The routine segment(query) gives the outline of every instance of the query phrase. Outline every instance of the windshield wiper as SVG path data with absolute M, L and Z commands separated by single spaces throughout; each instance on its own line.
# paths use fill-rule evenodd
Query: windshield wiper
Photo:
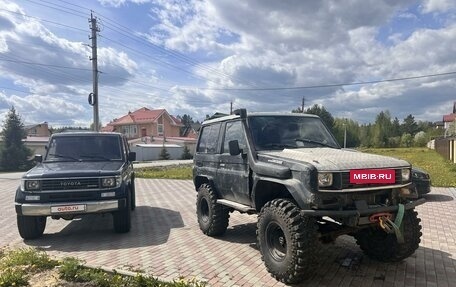
M 100 159 L 104 160 L 111 161 L 112 159 L 102 155 L 96 155 L 92 154 L 90 155 L 80 155 L 80 157 L 87 158 L 96 159 Z
M 48 154 L 48 156 L 52 156 L 58 158 L 70 159 L 76 161 L 80 161 L 82 160 L 71 156 L 59 154 L 55 154 L 55 153 L 53 154 Z
M 288 144 L 274 143 L 268 143 L 270 144 L 265 144 L 261 146 L 264 148 L 272 148 L 276 149 L 279 148 L 277 149 L 292 148 L 297 148 L 297 146 L 292 145 Z
M 311 139 L 305 138 L 298 138 L 294 140 L 297 141 L 309 143 L 316 144 L 327 147 L 334 148 L 334 146 L 327 144 L 323 142 L 317 141 Z

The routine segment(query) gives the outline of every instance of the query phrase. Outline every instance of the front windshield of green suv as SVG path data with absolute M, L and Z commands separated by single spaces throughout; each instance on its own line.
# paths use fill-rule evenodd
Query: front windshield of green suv
M 340 148 L 332 135 L 319 118 L 293 115 L 287 116 L 269 116 L 253 116 L 249 117 L 249 127 L 256 150 L 282 150 L 286 148 L 300 148 L 321 147 Z
M 122 160 L 121 143 L 118 136 L 97 135 L 91 136 L 84 135 L 86 136 L 62 136 L 54 137 L 49 144 L 48 150 L 46 156 L 45 161 L 50 161 L 54 162 L 61 161 L 107 161 Z

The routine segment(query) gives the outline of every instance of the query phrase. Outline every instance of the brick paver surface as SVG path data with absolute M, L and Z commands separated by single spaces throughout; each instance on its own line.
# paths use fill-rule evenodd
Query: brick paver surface
M 235 212 L 231 214 L 229 227 L 224 237 L 214 238 L 203 235 L 197 224 L 195 212 L 195 202 L 196 194 L 191 181 L 137 179 L 137 208 L 132 217 L 132 231 L 127 234 L 115 234 L 112 230 L 112 219 L 110 215 L 100 216 L 89 216 L 75 221 L 53 220 L 49 219 L 44 236 L 37 240 L 24 242 L 17 233 L 14 206 L 14 194 L 20 180 L 1 177 L 0 182 L 1 189 L 0 214 L 0 246 L 32 246 L 41 248 L 58 257 L 74 256 L 84 260 L 87 264 L 125 270 L 142 270 L 152 275 L 171 280 L 180 276 L 205 280 L 212 286 L 285 286 L 271 277 L 266 271 L 256 244 L 255 226 L 256 216 L 242 214 Z M 324 245 L 319 251 L 319 261 L 315 262 L 317 268 L 301 286 L 456 286 L 456 212 L 456 190 L 452 188 L 433 188 L 431 193 L 426 196 L 428 202 L 417 208 L 419 216 L 422 220 L 423 232 L 420 248 L 410 258 L 398 263 L 381 263 L 365 257 L 350 236 L 340 236 L 334 244 Z

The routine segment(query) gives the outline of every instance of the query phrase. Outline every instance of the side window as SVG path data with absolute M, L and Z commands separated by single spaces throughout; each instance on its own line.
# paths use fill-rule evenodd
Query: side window
M 197 152 L 204 153 L 215 153 L 217 148 L 218 139 L 220 127 L 221 123 L 219 123 L 212 125 L 203 127 L 201 133 L 200 140 L 197 148 Z
M 229 142 L 233 140 L 238 140 L 239 145 L 240 149 L 246 150 L 244 149 L 247 147 L 242 125 L 240 121 L 236 121 L 234 122 L 229 122 L 226 124 L 224 142 L 223 149 L 223 153 L 229 153 Z

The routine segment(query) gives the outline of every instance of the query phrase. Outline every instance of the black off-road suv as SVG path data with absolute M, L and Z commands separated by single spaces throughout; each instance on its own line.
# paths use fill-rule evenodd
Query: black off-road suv
M 34 239 L 42 236 L 46 225 L 46 220 L 48 216 L 54 219 L 61 219 L 71 220 L 76 217 L 93 213 L 112 213 L 115 232 L 123 233 L 128 232 L 131 226 L 131 212 L 135 207 L 135 197 L 134 174 L 132 162 L 135 160 L 136 154 L 130 151 L 126 138 L 117 133 L 102 133 L 88 132 L 86 133 L 61 133 L 52 135 L 49 141 L 44 159 L 41 155 L 35 155 L 37 165 L 26 173 L 21 180 L 21 186 L 16 190 L 15 205 L 17 216 L 17 225 L 21 237 L 25 239 Z
M 247 115 L 246 110 L 239 110 L 233 115 L 205 121 L 202 126 L 194 158 L 194 184 L 197 191 L 196 209 L 200 229 L 209 236 L 220 236 L 226 231 L 229 220 L 229 213 L 235 210 L 242 212 L 258 214 L 257 233 L 258 245 L 267 269 L 278 280 L 288 283 L 300 282 L 313 269 L 318 244 L 331 242 L 341 235 L 348 234 L 354 236 L 361 249 L 370 257 L 383 261 L 399 261 L 413 254 L 419 245 L 421 234 L 420 220 L 414 210 L 415 206 L 424 203 L 424 199 L 419 199 L 411 182 L 411 165 L 403 160 L 342 149 L 319 117 L 312 115 L 294 114 L 254 113 Z

